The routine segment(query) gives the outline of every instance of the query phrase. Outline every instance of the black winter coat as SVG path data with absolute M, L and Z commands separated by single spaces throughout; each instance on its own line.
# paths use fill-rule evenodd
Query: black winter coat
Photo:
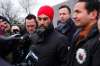
M 69 58 L 67 62 L 67 66 L 100 66 L 100 41 L 98 41 L 98 33 L 97 28 L 93 28 L 93 29 L 90 33 L 88 37 L 85 39 L 80 40 L 80 41 L 77 46 L 75 41 L 76 39 L 75 37 L 72 42 L 73 44 L 71 47 L 70 51 L 69 49 L 68 58 Z
M 35 44 L 38 54 L 38 61 L 37 66 L 66 66 L 66 60 L 68 59 L 66 59 L 68 48 L 67 50 L 66 42 L 66 38 L 62 35 L 59 33 L 53 30 L 55 29 L 51 26 L 50 26 L 48 30 L 44 31 L 43 34 L 39 35 L 42 37 L 39 37 L 43 39 L 43 40 L 38 42 Z

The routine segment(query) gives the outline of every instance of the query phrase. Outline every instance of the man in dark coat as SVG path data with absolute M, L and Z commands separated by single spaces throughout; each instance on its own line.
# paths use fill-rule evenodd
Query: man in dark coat
M 37 25 L 36 16 L 32 14 L 28 14 L 25 18 L 25 25 L 24 23 L 25 27 L 25 28 L 24 32 L 23 30 L 24 34 L 23 36 L 32 36 L 30 35 L 34 34 L 35 30 L 36 32 Z M 31 40 L 30 42 L 26 42 L 23 46 L 19 47 L 19 46 L 14 49 L 13 58 L 13 64 L 17 64 L 23 61 L 23 59 L 26 55 L 28 51 L 29 47 L 31 43 Z M 26 47 L 25 45 L 26 43 Z M 22 40 L 22 42 L 23 42 L 23 41 Z M 18 57 L 19 57 L 19 58 L 18 59 Z
M 33 45 L 34 47 L 31 49 L 35 50 L 34 49 L 35 46 L 36 51 L 37 52 L 32 51 L 37 54 L 34 56 L 36 57 L 37 61 L 37 62 L 36 66 L 66 66 L 66 62 L 67 50 L 68 52 L 67 48 L 66 41 L 65 37 L 61 34 L 55 31 L 53 27 L 52 22 L 54 14 L 54 11 L 52 7 L 46 5 L 46 6 L 39 7 L 41 8 L 38 10 L 37 18 L 38 24 L 39 27 L 37 29 L 38 39 Z
M 98 4 L 97 0 L 79 0 L 76 4 L 74 8 L 74 13 L 73 17 L 75 21 L 75 25 L 80 29 L 77 29 L 76 33 L 74 34 L 73 39 L 71 43 L 72 43 L 72 45 L 68 53 L 68 58 L 69 58 L 67 62 L 67 65 L 70 66 L 100 66 L 100 42 L 98 40 L 98 35 L 99 33 L 97 29 L 97 25 L 98 9 Z
M 59 32 L 65 35 L 68 42 L 71 42 L 72 37 L 76 30 L 76 27 L 72 19 L 71 18 L 71 8 L 70 10 L 69 6 L 65 5 L 63 5 L 59 7 L 59 21 L 57 23 L 57 27 L 55 29 Z

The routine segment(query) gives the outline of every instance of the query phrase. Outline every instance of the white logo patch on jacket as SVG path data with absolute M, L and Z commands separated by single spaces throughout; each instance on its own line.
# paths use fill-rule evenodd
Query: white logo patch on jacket
M 76 59 L 79 64 L 83 64 L 85 62 L 87 55 L 86 57 L 86 53 L 85 49 L 79 48 L 76 53 Z

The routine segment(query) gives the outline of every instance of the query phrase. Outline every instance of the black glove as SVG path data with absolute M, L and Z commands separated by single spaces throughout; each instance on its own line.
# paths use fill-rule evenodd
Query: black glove
M 15 34 L 13 35 L 12 35 L 8 37 L 4 36 L 0 36 L 0 45 L 7 45 L 11 44 L 10 45 L 14 43 L 12 42 L 16 40 L 20 38 L 15 38 L 21 35 L 19 34 Z

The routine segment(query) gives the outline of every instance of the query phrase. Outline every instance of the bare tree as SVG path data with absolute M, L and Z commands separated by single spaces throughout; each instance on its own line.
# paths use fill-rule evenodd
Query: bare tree
M 17 14 L 18 10 L 15 9 L 14 11 L 13 6 L 13 2 L 12 4 L 11 0 L 0 0 L 0 15 L 4 16 L 10 20 L 8 21 L 12 21 L 17 18 L 18 15 Z
M 30 11 L 32 6 L 35 6 L 36 4 L 37 3 L 33 1 L 35 0 L 19 0 L 19 3 L 22 7 L 26 13 L 27 14 L 28 14 L 32 11 Z

